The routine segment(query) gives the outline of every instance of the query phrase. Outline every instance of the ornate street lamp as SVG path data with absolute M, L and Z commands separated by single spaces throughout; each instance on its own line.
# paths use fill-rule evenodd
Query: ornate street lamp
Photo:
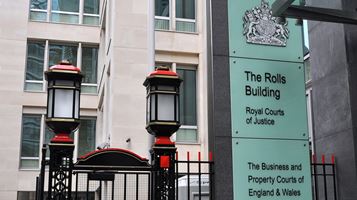
M 81 83 L 83 76 L 78 68 L 71 65 L 68 61 L 64 61 L 54 66 L 44 73 L 48 84 L 47 112 L 46 119 L 46 124 L 55 134 L 49 145 L 50 152 L 49 171 L 48 199 L 53 200 L 61 199 L 66 200 L 71 199 L 72 169 L 73 165 L 73 157 L 74 143 L 70 136 L 70 134 L 78 128 L 80 122 L 79 120 L 80 116 L 79 112 L 80 108 L 80 99 Z
M 78 128 L 79 122 L 80 99 L 81 83 L 83 75 L 80 73 L 80 69 L 72 65 L 68 62 L 63 61 L 58 65 L 53 66 L 47 71 L 45 73 L 48 83 L 47 114 L 46 123 L 48 127 L 57 135 L 50 141 L 56 143 L 56 142 L 67 143 L 73 143 L 73 141 L 68 135 Z
M 173 133 L 177 131 L 180 126 L 179 113 L 179 88 L 182 81 L 176 73 L 164 67 L 159 67 L 156 71 L 152 72 L 146 79 L 144 83 L 147 90 L 147 119 L 146 128 L 149 133 L 155 136 L 156 139 L 151 151 L 153 169 L 153 180 L 155 189 L 153 192 L 153 199 L 158 200 L 175 200 L 175 172 L 174 165 L 176 149 L 175 143 L 171 142 L 170 138 Z
M 177 131 L 180 126 L 179 113 L 179 88 L 182 81 L 176 73 L 172 71 L 169 71 L 169 68 L 163 67 L 159 67 L 156 71 L 152 72 L 146 79 L 143 86 L 146 86 L 147 92 L 147 117 L 146 128 L 148 132 L 156 137 L 156 144 L 172 144 L 170 140 L 171 135 Z

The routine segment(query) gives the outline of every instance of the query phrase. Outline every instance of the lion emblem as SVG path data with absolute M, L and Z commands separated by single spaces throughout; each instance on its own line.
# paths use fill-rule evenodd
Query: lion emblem
M 243 18 L 244 23 L 243 26 L 243 34 L 246 38 L 247 43 L 267 45 L 280 46 L 285 47 L 287 43 L 289 36 L 289 31 L 287 27 L 287 21 L 282 21 L 281 18 L 272 16 L 272 12 L 268 2 L 265 0 L 261 0 L 261 7 L 256 7 L 250 10 L 247 10 Z

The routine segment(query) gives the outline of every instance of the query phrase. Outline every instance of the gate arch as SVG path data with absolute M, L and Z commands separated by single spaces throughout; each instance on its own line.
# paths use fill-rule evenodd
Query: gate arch
M 99 170 L 111 169 L 124 170 L 142 170 L 146 171 L 151 169 L 151 165 L 149 163 L 148 159 L 142 157 L 128 150 L 117 148 L 106 148 L 108 149 L 97 150 L 80 157 L 74 165 L 74 169 Z
M 97 150 L 80 157 L 73 166 L 73 173 L 75 177 L 75 189 L 74 200 L 80 200 L 84 199 L 89 200 L 106 200 L 123 199 L 128 200 L 133 199 L 148 200 L 152 200 L 152 181 L 151 174 L 152 168 L 148 159 L 142 157 L 128 150 L 117 148 L 106 148 L 108 149 Z

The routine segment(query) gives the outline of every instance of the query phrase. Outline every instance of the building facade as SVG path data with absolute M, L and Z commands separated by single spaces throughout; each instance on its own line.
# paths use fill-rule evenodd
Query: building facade
M 51 66 L 62 60 L 69 60 L 81 69 L 85 77 L 82 85 L 81 108 L 81 127 L 73 136 L 76 145 L 74 157 L 78 157 L 98 148 L 113 147 L 128 149 L 148 158 L 152 140 L 145 129 L 146 91 L 142 84 L 148 74 L 155 67 L 148 64 L 148 45 L 147 28 L 148 14 L 147 1 L 137 0 L 35 0 L 15 1 L 5 0 L 0 3 L 2 10 L 0 24 L 0 82 L 0 123 L 2 127 L 2 139 L 0 143 L 1 155 L 3 159 L 0 165 L 0 199 L 34 199 L 35 179 L 39 172 L 42 145 L 48 143 L 53 135 L 44 124 L 46 100 L 46 84 L 43 73 Z M 191 151 L 196 152 L 201 151 L 204 159 L 208 157 L 207 136 L 207 33 L 206 0 L 155 0 L 155 58 L 156 66 L 163 65 L 168 66 L 179 74 L 184 80 L 181 91 L 181 116 L 182 126 L 172 139 L 176 142 L 179 152 Z
M 311 96 L 314 138 L 314 150 L 318 156 L 334 154 L 336 156 L 337 172 L 337 179 L 338 199 L 345 200 L 357 199 L 356 154 L 356 106 L 355 102 L 356 96 L 356 64 L 355 47 L 357 42 L 356 33 L 356 26 L 343 24 L 309 21 L 310 56 L 312 89 Z M 354 8 L 357 6 L 357 2 L 346 0 L 327 1 L 317 0 L 307 0 L 307 5 L 312 6 L 343 10 L 349 12 L 355 12 Z

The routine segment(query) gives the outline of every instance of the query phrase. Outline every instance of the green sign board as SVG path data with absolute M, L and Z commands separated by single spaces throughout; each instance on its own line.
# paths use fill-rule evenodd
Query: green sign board
M 312 193 L 310 167 L 309 153 L 307 141 L 296 141 L 249 139 L 241 139 L 235 138 L 233 141 L 233 162 L 234 200 L 254 200 L 258 199 L 271 200 L 307 200 L 312 198 Z
M 230 51 L 229 53 L 231 57 L 238 57 L 277 60 L 283 60 L 293 62 L 303 62 L 303 50 L 302 25 L 296 23 L 296 19 L 287 19 L 286 23 L 282 23 L 277 19 L 271 16 L 270 9 L 274 0 L 228 0 L 228 13 L 229 35 L 229 45 Z
M 304 69 L 303 64 L 299 63 L 284 62 L 238 58 L 230 58 L 231 85 L 232 123 L 232 137 L 260 138 L 295 139 L 308 139 L 307 117 L 304 78 Z
M 229 53 L 230 61 L 230 74 L 231 108 L 232 129 L 233 175 L 234 200 L 264 199 L 269 200 L 312 200 L 310 163 L 307 121 L 303 56 L 303 49 L 302 26 L 294 20 L 284 20 L 272 16 L 271 7 L 274 0 L 228 0 Z

